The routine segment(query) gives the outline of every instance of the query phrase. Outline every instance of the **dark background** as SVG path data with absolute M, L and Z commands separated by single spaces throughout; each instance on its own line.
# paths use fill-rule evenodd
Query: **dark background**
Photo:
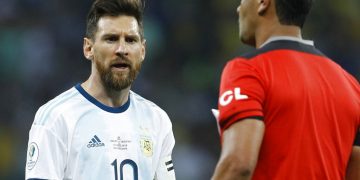
M 147 0 L 144 21 L 147 44 L 147 55 L 141 73 L 133 87 L 134 91 L 157 104 L 167 112 L 172 120 L 176 141 L 173 157 L 178 180 L 206 180 L 211 176 L 220 152 L 219 138 L 215 121 L 209 109 L 216 108 L 220 74 L 226 61 L 251 49 L 238 41 L 238 29 L 236 9 L 240 0 Z M 0 179 L 24 179 L 24 174 L 28 133 L 36 111 L 41 105 L 62 92 L 87 79 L 90 72 L 90 63 L 82 56 L 82 45 L 85 28 L 85 18 L 92 1 L 88 0 L 77 1 L 71 0 L 0 0 L 0 144 Z M 304 38 L 314 40 L 317 47 L 352 74 L 359 79 L 360 75 L 360 0 L 316 0 L 304 29 Z

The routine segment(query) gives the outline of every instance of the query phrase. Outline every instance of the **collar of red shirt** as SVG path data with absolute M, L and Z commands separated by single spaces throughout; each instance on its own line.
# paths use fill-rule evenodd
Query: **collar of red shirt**
M 314 42 L 310 40 L 305 40 L 301 38 L 297 37 L 289 36 L 273 36 L 271 37 L 264 42 L 260 47 L 260 48 L 271 42 L 276 41 L 282 40 L 295 41 L 305 44 L 309 45 L 314 46 Z

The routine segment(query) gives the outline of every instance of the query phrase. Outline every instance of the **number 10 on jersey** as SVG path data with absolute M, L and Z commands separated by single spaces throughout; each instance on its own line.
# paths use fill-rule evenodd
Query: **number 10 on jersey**
M 124 180 L 124 175 L 123 170 L 125 165 L 127 165 L 131 166 L 133 170 L 133 174 L 134 180 L 138 180 L 138 169 L 137 165 L 134 161 L 130 159 L 126 159 L 121 162 L 120 165 L 120 179 L 118 179 L 118 168 L 117 159 L 115 159 L 111 164 L 114 168 L 114 170 L 115 180 Z

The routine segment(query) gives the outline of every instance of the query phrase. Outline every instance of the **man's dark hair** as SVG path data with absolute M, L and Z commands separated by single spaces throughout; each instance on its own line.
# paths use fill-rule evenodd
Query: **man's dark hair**
M 302 28 L 305 22 L 307 16 L 311 8 L 312 4 L 312 0 L 275 0 L 275 6 L 277 15 L 281 24 L 288 25 L 294 25 L 298 26 Z
M 135 17 L 138 23 L 139 27 L 139 33 L 142 39 L 144 37 L 143 28 L 143 14 L 144 6 L 142 0 L 96 0 L 92 5 L 90 10 L 87 16 L 86 33 L 86 37 L 89 38 L 93 39 L 95 38 L 95 34 L 97 30 L 97 24 L 100 18 L 106 16 L 113 16 L 126 15 L 130 16 Z

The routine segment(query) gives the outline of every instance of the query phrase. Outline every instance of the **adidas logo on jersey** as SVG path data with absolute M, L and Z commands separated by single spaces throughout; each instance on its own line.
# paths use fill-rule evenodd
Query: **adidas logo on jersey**
M 87 146 L 88 148 L 97 147 L 105 146 L 106 145 L 102 142 L 101 141 L 95 134 L 94 136 L 91 140 Z

